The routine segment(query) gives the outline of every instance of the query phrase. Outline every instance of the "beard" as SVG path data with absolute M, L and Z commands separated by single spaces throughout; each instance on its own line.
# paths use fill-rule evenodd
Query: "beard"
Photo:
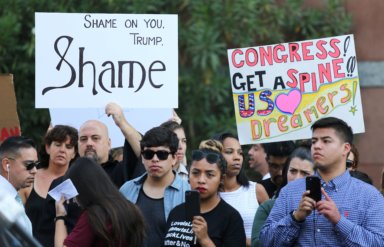
M 84 156 L 91 159 L 97 163 L 98 164 L 100 164 L 100 158 L 97 154 L 96 150 L 95 150 L 91 148 L 87 148 L 85 151 Z

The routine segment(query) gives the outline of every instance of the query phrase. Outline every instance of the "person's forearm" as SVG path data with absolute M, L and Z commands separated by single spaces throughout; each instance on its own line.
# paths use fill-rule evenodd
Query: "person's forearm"
M 65 221 L 61 219 L 60 220 L 56 220 L 55 224 L 55 228 L 54 245 L 56 247 L 62 247 L 65 239 L 66 238 L 68 234 L 67 235 L 67 230 L 65 225 Z
M 206 239 L 200 242 L 201 247 L 216 247 L 216 246 L 210 238 L 206 238 Z
M 142 138 L 139 132 L 130 124 L 126 121 L 123 121 L 119 127 L 128 143 L 129 143 L 136 156 L 139 157 L 141 153 L 140 142 Z

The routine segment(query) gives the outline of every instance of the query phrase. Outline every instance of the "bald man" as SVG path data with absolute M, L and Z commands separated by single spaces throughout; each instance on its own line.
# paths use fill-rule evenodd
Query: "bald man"
M 124 147 L 124 157 L 122 162 L 114 160 L 110 154 L 111 146 L 111 141 L 109 137 L 107 125 L 97 120 L 89 120 L 83 123 L 79 129 L 78 153 L 82 157 L 88 157 L 93 159 L 102 166 L 116 186 L 120 188 L 126 181 L 131 179 L 137 162 L 139 162 L 138 156 L 140 155 L 140 145 L 139 138 L 141 139 L 140 134 L 135 131 L 125 120 L 122 110 L 118 105 L 112 103 L 107 105 L 106 110 L 106 114 L 114 118 L 115 123 L 121 130 L 126 139 Z M 54 199 L 50 196 L 44 221 L 47 224 L 53 224 L 52 232 L 39 233 L 45 236 L 45 241 L 41 243 L 45 246 L 54 246 L 54 229 L 55 203 Z M 77 204 L 71 200 L 67 205 L 67 215 L 65 221 L 68 233 L 71 232 L 82 210 Z M 49 188 L 52 189 L 63 182 L 63 176 L 54 180 Z

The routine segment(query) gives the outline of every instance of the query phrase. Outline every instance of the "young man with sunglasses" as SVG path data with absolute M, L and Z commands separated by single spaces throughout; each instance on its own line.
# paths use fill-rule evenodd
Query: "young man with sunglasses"
M 134 203 L 140 208 L 145 220 L 147 233 L 144 246 L 152 247 L 153 246 L 161 246 L 164 236 L 166 228 L 166 221 L 171 210 L 176 206 L 185 201 L 185 191 L 190 189 L 189 184 L 175 173 L 172 168 L 176 163 L 176 153 L 178 148 L 179 142 L 177 135 L 168 129 L 161 127 L 155 127 L 145 133 L 140 143 L 142 157 L 142 161 L 146 170 L 145 174 L 137 178 L 127 182 L 120 188 L 121 193 L 129 200 Z
M 20 136 L 8 137 L 0 146 L 0 159 L 1 163 L 0 170 L 0 199 L 3 200 L 7 197 L 14 198 L 17 202 L 21 204 L 21 199 L 17 192 L 21 189 L 32 186 L 37 169 L 36 167 L 39 163 L 37 160 L 37 152 L 33 140 Z M 32 225 L 23 209 L 22 214 L 18 219 L 17 222 L 26 232 L 32 236 Z

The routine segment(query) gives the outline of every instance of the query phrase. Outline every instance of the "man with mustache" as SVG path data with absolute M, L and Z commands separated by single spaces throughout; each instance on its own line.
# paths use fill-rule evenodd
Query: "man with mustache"
M 352 177 L 346 167 L 346 160 L 353 141 L 353 131 L 343 120 L 332 117 L 328 117 L 316 121 L 312 126 L 312 142 L 311 151 L 313 160 L 317 169 L 314 175 L 320 179 L 322 197 L 317 201 L 310 196 L 310 190 L 306 190 L 306 179 L 298 179 L 289 183 L 281 190 L 272 210 L 261 231 L 260 238 L 264 246 L 383 246 L 384 240 L 384 198 L 378 190 L 371 185 L 360 180 Z
M 293 151 L 295 149 L 295 145 L 293 141 L 286 141 L 282 142 L 279 142 L 262 144 L 267 155 L 268 168 L 270 174 L 270 178 L 260 181 L 260 184 L 262 184 L 266 190 L 270 198 L 272 198 L 277 190 L 280 186 L 282 182 L 282 171 L 283 167 L 289 156 Z
M 6 139 L 0 146 L 0 163 L 1 161 L 0 170 L 0 200 L 6 200 L 6 197 L 15 199 L 19 203 L 21 204 L 21 199 L 18 194 L 19 189 L 28 187 L 33 184 L 35 174 L 36 174 L 38 162 L 37 153 L 34 141 L 28 138 L 20 136 L 14 136 Z M 17 224 L 29 234 L 32 236 L 32 225 L 24 210 L 22 210 L 21 216 L 17 218 Z M 6 214 L 8 212 L 1 212 Z

